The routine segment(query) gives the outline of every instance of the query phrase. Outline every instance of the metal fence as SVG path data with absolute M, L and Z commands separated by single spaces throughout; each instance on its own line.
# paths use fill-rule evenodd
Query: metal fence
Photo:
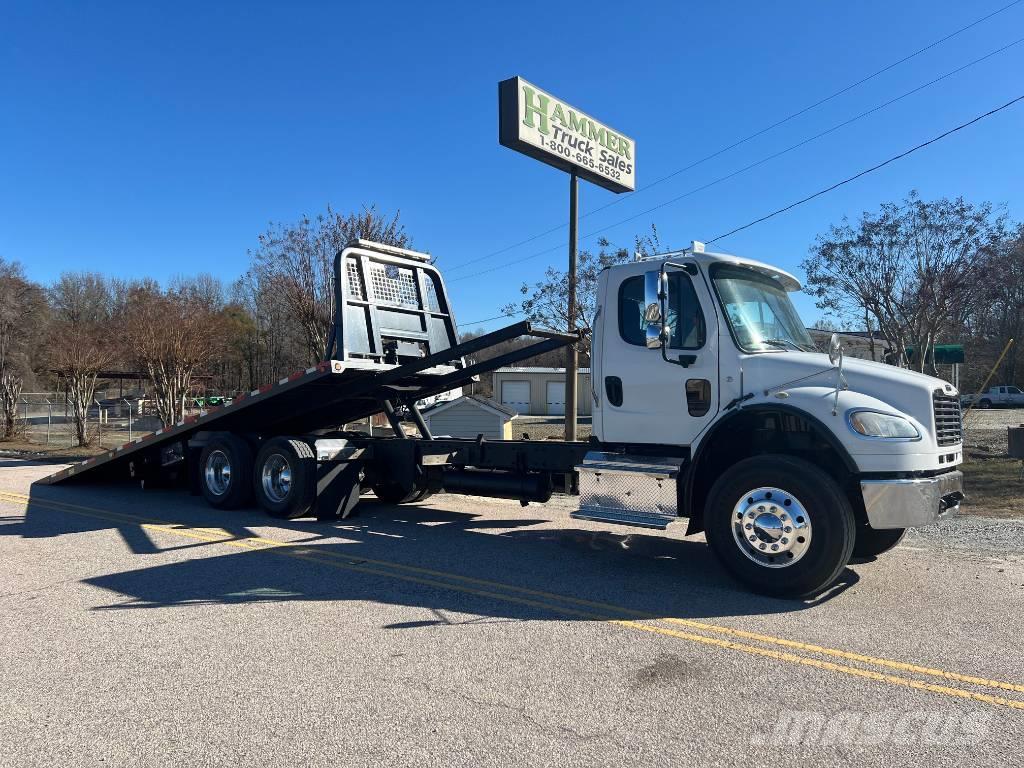
M 17 425 L 18 439 L 27 443 L 53 447 L 75 447 L 78 443 L 71 407 L 63 393 L 50 392 L 46 393 L 24 393 L 19 399 L 17 411 Z M 97 398 L 87 412 L 86 431 L 92 444 L 102 447 L 114 447 L 161 428 L 159 420 L 151 414 L 140 414 L 139 402 L 123 398 L 118 400 Z

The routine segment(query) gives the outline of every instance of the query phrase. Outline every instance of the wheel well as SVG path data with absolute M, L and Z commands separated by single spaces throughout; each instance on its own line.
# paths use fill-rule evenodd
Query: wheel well
M 719 422 L 701 444 L 688 468 L 680 492 L 680 511 L 689 516 L 687 535 L 702 531 L 704 506 L 711 488 L 721 474 L 742 459 L 765 454 L 779 454 L 795 456 L 812 463 L 834 479 L 850 500 L 859 522 L 866 519 L 855 466 L 850 456 L 830 431 L 816 419 L 794 408 L 775 407 L 761 408 L 755 406 L 741 410 Z

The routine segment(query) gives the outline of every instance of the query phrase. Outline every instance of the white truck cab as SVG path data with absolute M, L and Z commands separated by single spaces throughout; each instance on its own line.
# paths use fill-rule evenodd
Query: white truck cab
M 962 431 L 958 392 L 947 381 L 872 361 L 846 360 L 835 336 L 828 354 L 817 351 L 787 294 L 801 289 L 797 278 L 767 264 L 727 254 L 705 253 L 697 243 L 693 248 L 607 268 L 601 273 L 592 352 L 593 428 L 597 448 L 580 465 L 580 517 L 661 528 L 680 515 L 689 518 L 688 534 L 704 530 L 709 543 L 734 576 L 763 591 L 792 595 L 813 592 L 836 579 L 852 556 L 871 558 L 896 545 L 907 527 L 926 525 L 958 510 L 962 494 Z

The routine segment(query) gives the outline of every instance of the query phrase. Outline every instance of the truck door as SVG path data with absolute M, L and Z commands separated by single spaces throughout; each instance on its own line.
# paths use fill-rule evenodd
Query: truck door
M 1024 394 L 1017 386 L 1007 387 L 1007 405 L 1011 407 L 1019 407 L 1024 406 Z
M 601 399 L 601 439 L 610 442 L 649 443 L 689 445 L 714 417 L 719 407 L 717 324 L 705 283 L 700 277 L 675 269 L 668 271 L 669 291 L 668 314 L 669 334 L 668 357 L 675 359 L 683 354 L 688 367 L 665 361 L 661 349 L 649 349 L 646 344 L 645 301 L 645 274 L 660 271 L 660 263 L 639 262 L 626 268 L 612 270 L 609 276 L 601 337 L 602 359 L 600 369 L 602 380 L 593 384 Z

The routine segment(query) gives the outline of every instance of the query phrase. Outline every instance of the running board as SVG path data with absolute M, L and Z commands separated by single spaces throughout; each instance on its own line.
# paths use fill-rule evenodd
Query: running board
M 677 458 L 608 453 L 593 451 L 586 454 L 582 463 L 576 467 L 579 477 L 580 504 L 578 510 L 569 516 L 573 518 L 660 529 L 664 529 L 677 518 L 677 480 L 682 460 Z
M 570 514 L 571 518 L 583 520 L 605 522 L 640 527 L 658 529 L 662 530 L 666 529 L 671 519 L 661 515 L 648 515 L 639 513 L 600 507 L 585 507 L 581 506 L 579 510 Z

